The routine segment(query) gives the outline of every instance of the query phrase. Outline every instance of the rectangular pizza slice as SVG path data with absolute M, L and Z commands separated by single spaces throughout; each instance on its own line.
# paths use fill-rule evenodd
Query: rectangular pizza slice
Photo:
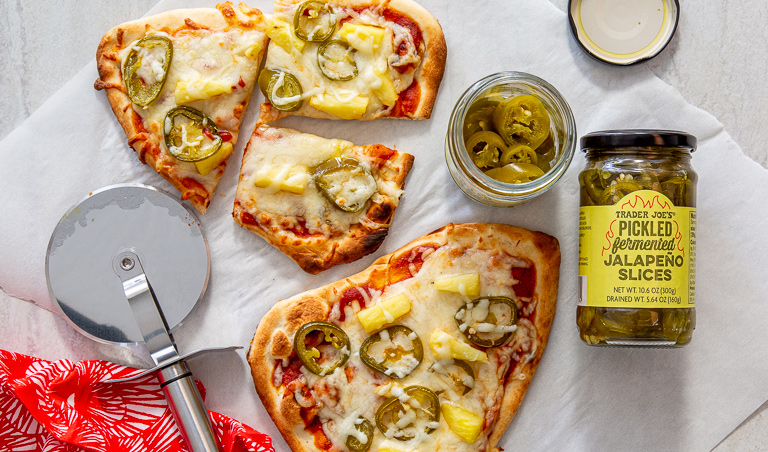
M 376 250 L 387 234 L 403 191 L 405 179 L 413 164 L 413 156 L 381 145 L 360 146 L 341 139 L 328 139 L 286 128 L 259 125 L 255 130 L 244 153 L 232 215 L 237 223 L 260 236 L 292 259 L 305 271 L 314 274 L 339 264 L 353 261 Z
M 96 89 L 105 90 L 112 109 L 128 137 L 128 143 L 138 154 L 140 161 L 150 166 L 182 193 L 182 199 L 187 200 L 202 213 L 206 211 L 237 139 L 241 121 L 257 79 L 258 70 L 267 45 L 266 22 L 261 12 L 241 4 L 237 7 L 226 1 L 215 8 L 176 10 L 119 25 L 104 35 L 97 50 L 97 65 L 100 78 L 93 84 Z
M 415 240 L 392 253 L 378 258 L 369 268 L 357 274 L 278 302 L 261 320 L 250 346 L 248 358 L 257 393 L 293 452 L 340 451 L 457 451 L 492 451 L 517 412 L 542 357 L 553 321 L 557 301 L 560 255 L 558 240 L 548 235 L 502 224 L 479 223 L 450 225 Z
M 429 118 L 443 74 L 446 60 L 446 46 L 442 30 L 434 16 L 412 0 L 275 0 L 275 15 L 270 18 L 267 32 L 271 39 L 264 69 L 260 76 L 259 85 L 268 100 L 262 105 L 260 121 L 270 122 L 289 114 L 323 118 L 368 120 L 384 117 L 419 119 Z

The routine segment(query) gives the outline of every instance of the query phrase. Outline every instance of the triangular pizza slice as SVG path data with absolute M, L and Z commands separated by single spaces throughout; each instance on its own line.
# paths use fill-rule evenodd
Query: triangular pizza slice
M 153 168 L 182 193 L 182 199 L 187 200 L 202 213 L 206 211 L 237 139 L 239 128 L 257 78 L 258 71 L 267 43 L 265 18 L 259 10 L 224 2 L 214 8 L 175 10 L 117 26 L 104 35 L 96 53 L 99 78 L 94 85 L 97 90 L 105 90 L 112 109 L 127 135 L 129 144 L 138 154 L 140 160 Z
M 260 122 L 271 122 L 280 117 L 292 114 L 319 118 L 368 120 L 384 117 L 419 119 L 429 118 L 444 71 L 446 59 L 446 44 L 441 26 L 432 14 L 413 0 L 275 0 L 275 14 L 269 20 L 268 33 L 271 39 L 264 69 L 259 77 L 259 85 L 267 100 L 261 107 Z
M 292 259 L 306 272 L 315 274 L 339 264 L 351 262 L 375 251 L 385 239 L 399 203 L 406 177 L 412 166 L 414 156 L 379 145 L 356 145 L 346 140 L 325 138 L 287 128 L 259 125 L 254 131 L 244 153 L 234 205 L 233 216 L 237 223 L 258 235 Z
M 247 355 L 257 392 L 267 410 L 293 452 L 326 451 L 493 451 L 517 411 L 541 359 L 554 318 L 557 299 L 560 257 L 558 240 L 548 235 L 502 224 L 452 224 L 417 239 L 389 255 L 382 256 L 363 272 L 279 302 L 261 319 Z

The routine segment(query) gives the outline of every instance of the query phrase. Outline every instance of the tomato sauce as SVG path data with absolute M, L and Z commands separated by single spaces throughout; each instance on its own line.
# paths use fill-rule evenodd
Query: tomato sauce
M 528 298 L 533 297 L 535 291 L 536 279 L 536 270 L 534 266 L 531 266 L 526 268 L 518 267 L 512 267 L 512 277 L 519 282 L 513 286 L 513 288 L 517 297 L 524 297 Z
M 283 372 L 281 384 L 282 386 L 286 386 L 297 379 L 302 375 L 300 369 L 302 365 L 301 361 L 295 356 L 291 358 L 288 368 L 283 369 Z M 278 360 L 276 367 L 282 365 Z
M 438 248 L 438 246 L 420 246 L 414 249 L 409 253 L 395 257 L 389 264 L 388 284 L 393 284 L 410 278 L 421 269 L 424 262 L 424 254 Z
M 400 93 L 399 92 L 399 97 L 393 108 L 392 116 L 398 117 L 402 117 L 415 113 L 420 101 L 421 93 L 420 86 L 417 80 L 415 78 L 411 84 L 411 85 Z
M 240 219 L 241 223 L 253 226 L 258 226 L 259 224 L 255 218 L 249 213 L 245 211 L 241 211 L 240 214 Z
M 386 20 L 397 24 L 409 30 L 412 36 L 415 47 L 419 49 L 423 42 L 423 36 L 420 28 L 416 22 L 410 17 L 398 11 L 387 9 L 383 11 L 383 16 Z M 399 48 L 397 52 L 401 52 Z
M 304 220 L 298 220 L 297 225 L 291 228 L 286 229 L 291 232 L 296 236 L 300 238 L 307 238 L 312 235 L 309 231 Z
M 360 309 L 364 309 L 366 306 L 365 298 L 363 296 L 360 292 L 360 290 L 364 290 L 367 294 L 371 294 L 370 293 L 367 287 L 362 287 L 358 288 L 354 287 L 348 289 L 343 292 L 339 302 L 339 306 L 340 312 L 339 321 L 344 323 L 346 316 L 345 309 L 347 306 L 351 306 L 354 301 L 358 301 Z
M 314 436 L 314 443 L 317 448 L 321 450 L 330 450 L 333 446 L 329 439 L 326 436 L 322 428 L 322 425 L 318 417 L 314 417 L 311 423 L 304 428 Z

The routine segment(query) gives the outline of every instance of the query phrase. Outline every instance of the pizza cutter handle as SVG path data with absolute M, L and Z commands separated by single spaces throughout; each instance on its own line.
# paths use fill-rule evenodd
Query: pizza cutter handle
M 183 438 L 188 450 L 194 452 L 218 452 L 218 447 L 211 423 L 206 409 L 190 370 L 185 361 L 180 361 L 158 372 L 158 378 L 172 414 Z

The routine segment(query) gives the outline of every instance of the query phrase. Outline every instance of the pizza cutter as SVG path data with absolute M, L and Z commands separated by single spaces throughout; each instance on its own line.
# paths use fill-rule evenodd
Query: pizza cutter
M 218 451 L 216 441 L 204 404 L 185 359 L 209 351 L 232 349 L 236 347 L 201 350 L 184 356 L 180 356 L 171 332 L 187 318 L 203 295 L 207 286 L 210 269 L 208 246 L 199 222 L 193 213 L 172 197 L 152 187 L 135 184 L 119 184 L 103 188 L 90 194 L 69 210 L 58 223 L 49 242 L 46 259 L 46 275 L 50 293 L 58 308 L 71 325 L 87 336 L 100 342 L 123 345 L 145 343 L 156 366 L 131 378 L 137 378 L 155 372 L 186 445 L 190 451 Z

